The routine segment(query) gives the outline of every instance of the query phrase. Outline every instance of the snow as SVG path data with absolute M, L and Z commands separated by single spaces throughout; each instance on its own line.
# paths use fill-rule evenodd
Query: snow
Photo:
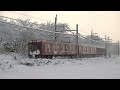
M 30 55 L 39 55 L 40 53 L 40 51 L 38 49 L 37 51 L 31 52 L 30 51 Z
M 21 56 L 16 54 L 10 55 L 6 55 L 2 54 L 1 56 L 0 54 L 0 79 L 120 79 L 120 57 L 114 56 L 113 56 L 110 58 L 99 57 L 93 58 L 82 58 L 78 60 L 74 59 L 37 59 L 31 59 L 24 57 L 24 58 Z M 16 59 L 15 57 L 16 55 Z M 11 68 L 10 66 L 11 64 Z M 7 62 L 9 63 L 6 63 Z

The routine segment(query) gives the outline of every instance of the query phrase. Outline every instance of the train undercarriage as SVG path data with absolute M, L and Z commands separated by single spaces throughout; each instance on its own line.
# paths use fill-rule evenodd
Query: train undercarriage
M 39 58 L 43 58 L 52 59 L 54 56 L 54 58 L 58 57 L 69 58 L 76 58 L 76 55 L 29 55 L 29 58 L 37 58 L 35 59 Z M 105 55 L 99 54 L 81 54 L 77 57 L 82 58 L 86 58 L 97 57 L 101 57 Z

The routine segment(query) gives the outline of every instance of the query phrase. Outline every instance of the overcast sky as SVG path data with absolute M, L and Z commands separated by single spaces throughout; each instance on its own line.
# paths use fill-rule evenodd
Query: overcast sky
M 92 30 L 92 28 L 94 33 L 98 33 L 99 36 L 104 38 L 105 36 L 106 35 L 110 37 L 113 41 L 114 42 L 118 42 L 116 41 L 120 40 L 120 11 L 21 11 L 17 12 L 16 10 L 16 12 L 10 11 L 0 11 L 0 15 L 2 15 L 14 18 L 24 18 L 22 19 L 28 18 L 32 18 L 33 20 L 46 23 L 47 21 L 51 21 L 54 22 L 55 15 L 57 14 L 58 16 L 58 22 L 64 23 L 68 23 L 68 25 L 69 25 L 71 29 L 75 29 L 76 28 L 76 24 L 80 25 L 79 26 L 79 33 L 84 34 L 82 35 L 86 35 L 90 34 L 91 30 Z M 30 17 L 31 16 L 33 17 Z M 37 18 L 34 18 L 35 17 Z

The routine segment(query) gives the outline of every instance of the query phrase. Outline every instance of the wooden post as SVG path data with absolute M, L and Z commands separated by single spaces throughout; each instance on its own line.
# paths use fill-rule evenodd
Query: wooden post
M 93 33 L 92 35 L 93 31 L 92 29 L 91 34 L 91 45 L 92 43 L 92 37 Z
M 107 57 L 107 45 L 106 34 L 105 36 L 105 51 L 106 49 L 105 54 L 106 59 Z
M 110 40 L 111 40 L 108 36 L 108 46 L 107 44 L 108 48 L 107 46 L 108 50 L 108 56 L 111 57 L 110 46 Z
M 76 24 L 76 58 L 78 61 L 78 24 Z
M 55 22 L 55 32 L 56 32 L 57 26 L 57 15 L 56 13 Z M 56 41 L 56 33 L 55 34 L 55 43 Z
M 107 44 L 108 52 L 108 57 L 110 53 L 109 42 L 109 36 L 108 39 L 108 46 Z
M 118 41 L 118 57 L 119 55 L 119 39 Z

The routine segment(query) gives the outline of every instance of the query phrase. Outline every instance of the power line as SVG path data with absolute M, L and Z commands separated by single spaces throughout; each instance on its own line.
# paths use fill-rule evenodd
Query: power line
M 79 34 L 79 36 L 88 40 L 91 40 L 97 42 L 102 43 L 104 42 L 94 40 L 83 36 L 82 34 Z
M 104 41 L 102 42 L 101 41 L 97 41 L 89 38 L 87 38 L 87 36 L 80 34 L 79 35 L 79 39 L 81 37 L 90 41 L 99 42 L 97 43 L 102 43 L 103 45 L 103 42 L 106 42 Z M 70 32 L 75 36 L 76 36 L 75 33 L 74 34 L 71 30 Z

